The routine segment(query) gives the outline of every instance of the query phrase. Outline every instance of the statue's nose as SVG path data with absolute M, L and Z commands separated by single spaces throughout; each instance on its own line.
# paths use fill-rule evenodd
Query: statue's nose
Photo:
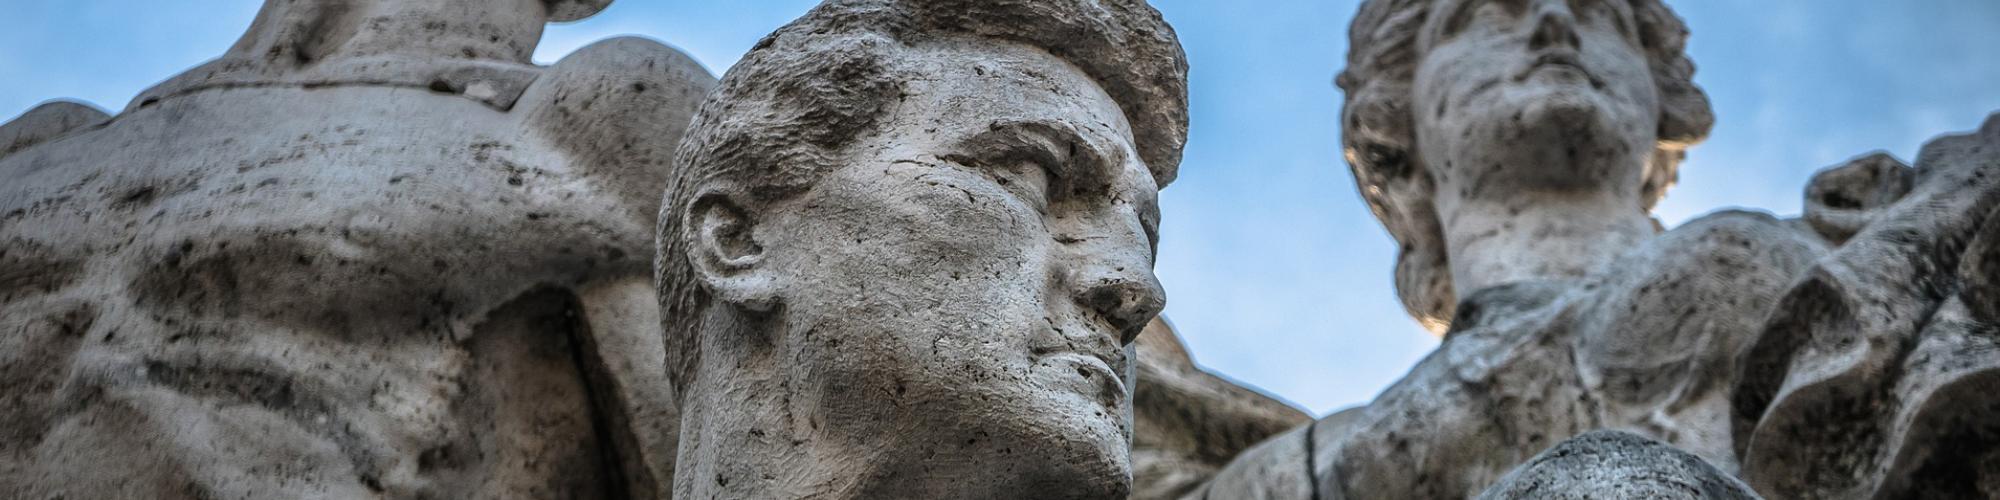
M 1539 50 L 1553 46 L 1575 49 L 1579 47 L 1581 43 L 1576 27 L 1576 20 L 1566 1 L 1543 1 L 1536 6 L 1534 18 L 1535 26 L 1529 44 L 1531 49 Z
M 1136 279 L 1113 278 L 1086 288 L 1079 301 L 1095 311 L 1118 331 L 1121 345 L 1133 342 L 1146 324 L 1159 314 L 1164 306 L 1164 293 L 1161 285 L 1146 271 L 1143 276 Z
M 1142 237 L 1135 237 L 1125 245 L 1105 244 L 1083 252 L 1090 259 L 1075 268 L 1071 277 L 1074 301 L 1103 320 L 1117 332 L 1117 339 L 1122 344 L 1131 343 L 1147 323 L 1162 311 L 1165 301 L 1164 289 L 1151 270 L 1149 250 Z

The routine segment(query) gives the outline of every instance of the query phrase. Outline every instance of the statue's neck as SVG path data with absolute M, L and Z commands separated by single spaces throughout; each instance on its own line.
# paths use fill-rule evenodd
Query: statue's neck
M 674 482 L 674 498 L 711 498 L 845 500 L 889 498 L 1036 498 L 1035 490 L 1010 488 L 993 492 L 993 487 L 1004 486 L 1003 474 L 966 457 L 941 457 L 914 450 L 893 436 L 842 436 L 828 434 L 799 408 L 786 409 L 789 399 L 778 385 L 749 397 L 756 401 L 743 405 L 743 393 L 733 389 L 721 397 L 690 398 L 683 416 Z
M 794 414 L 791 393 L 783 379 L 783 369 L 772 369 L 781 333 L 768 331 L 775 322 L 755 319 L 728 305 L 713 304 L 704 312 L 699 332 L 691 340 L 702 343 L 696 377 L 682 392 L 678 448 L 673 486 L 673 498 L 804 498 L 827 499 L 855 498 L 852 477 L 839 474 L 842 464 L 828 462 L 842 454 L 809 423 L 811 416 Z
M 1458 300 L 1487 287 L 1522 281 L 1578 279 L 1599 272 L 1605 265 L 1655 235 L 1658 230 L 1652 218 L 1636 205 L 1636 197 L 1618 196 L 1608 193 L 1570 192 L 1562 193 L 1519 193 L 1513 197 L 1450 200 L 1451 206 L 1439 205 L 1454 289 Z
M 793 436 L 781 426 L 741 421 L 741 408 L 716 406 L 714 402 L 689 400 L 690 408 L 706 408 L 683 415 L 679 456 L 676 461 L 673 498 L 754 498 L 836 500 L 865 498 L 860 472 L 869 461 L 834 448 L 828 440 Z

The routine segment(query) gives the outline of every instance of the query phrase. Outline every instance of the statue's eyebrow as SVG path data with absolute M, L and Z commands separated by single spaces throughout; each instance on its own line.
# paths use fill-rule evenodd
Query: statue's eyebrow
M 987 129 L 957 143 L 959 150 L 976 157 L 978 161 L 1034 161 L 1048 171 L 1052 182 L 1059 181 L 1064 185 L 1086 189 L 1108 189 L 1131 155 L 1125 150 L 1109 146 L 1115 143 L 1093 130 L 1081 129 L 1063 120 L 1004 120 L 992 122 Z M 1157 196 L 1141 200 L 1126 200 L 1134 204 L 1150 248 L 1156 253 L 1158 241 L 1159 204 Z M 1145 165 L 1135 165 L 1139 172 L 1145 172 L 1145 179 L 1150 183 L 1153 178 Z
M 1007 120 L 992 122 L 986 129 L 959 143 L 959 150 L 978 156 L 985 161 L 1020 160 L 1034 161 L 1050 171 L 1050 176 L 1077 181 L 1088 179 L 1093 180 L 1110 176 L 1110 169 L 1117 165 L 1100 140 L 1093 140 L 1093 136 L 1066 122 L 1051 120 Z

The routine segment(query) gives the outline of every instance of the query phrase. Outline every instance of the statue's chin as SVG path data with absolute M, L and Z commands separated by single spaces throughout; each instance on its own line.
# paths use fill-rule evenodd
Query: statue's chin
M 1619 179 L 1636 180 L 1644 165 L 1633 161 L 1635 146 L 1652 141 L 1645 130 L 1619 125 L 1629 123 L 1603 95 L 1588 85 L 1580 86 L 1542 86 L 1491 107 L 1465 122 L 1475 130 L 1460 135 L 1466 142 L 1455 148 L 1462 159 L 1455 164 L 1489 168 L 1497 164 L 1505 168 L 1478 176 L 1481 182 L 1507 184 L 1510 189 L 1544 189 L 1571 190 L 1603 187 Z
M 1025 426 L 1011 426 L 1006 432 L 1015 433 L 1019 440 L 1011 446 L 1002 443 L 1000 460 L 1017 459 L 1027 472 L 1018 481 L 1048 493 L 1041 498 L 1124 498 L 1131 490 L 1131 470 L 1128 446 L 1129 438 L 1122 429 L 1119 413 L 1100 410 L 1101 406 L 1086 398 L 1059 397 L 1048 403 L 1055 403 L 1053 408 L 1022 415 Z

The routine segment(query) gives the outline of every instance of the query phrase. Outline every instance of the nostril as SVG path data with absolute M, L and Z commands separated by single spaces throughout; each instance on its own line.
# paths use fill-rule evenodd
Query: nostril
M 1150 320 L 1161 312 L 1163 301 L 1155 286 L 1140 282 L 1118 281 L 1093 287 L 1087 297 L 1087 305 L 1095 311 L 1117 331 L 1120 343 L 1130 343 Z
M 1536 25 L 1530 39 L 1530 49 L 1540 49 L 1553 44 L 1561 44 L 1572 48 L 1581 46 L 1580 36 L 1573 27 L 1573 19 L 1567 15 L 1559 12 L 1547 12 L 1537 18 Z

